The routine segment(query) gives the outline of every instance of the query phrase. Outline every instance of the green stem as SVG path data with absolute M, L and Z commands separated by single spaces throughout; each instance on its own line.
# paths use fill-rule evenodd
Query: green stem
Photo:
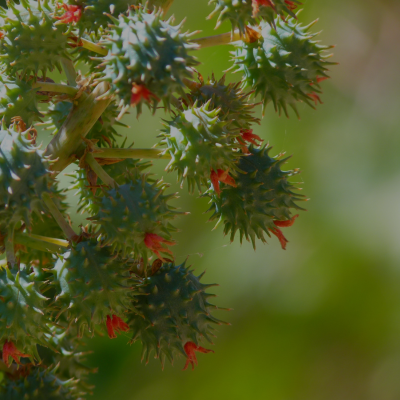
M 16 261 L 14 247 L 14 228 L 15 228 L 14 224 L 13 224 L 9 227 L 7 236 L 5 239 L 5 246 L 6 256 L 8 264 L 12 267 L 16 265 Z
M 231 43 L 241 39 L 242 37 L 239 31 L 235 30 L 233 34 L 229 32 L 223 34 L 206 37 L 191 40 L 191 42 L 193 42 L 197 44 L 202 48 L 210 47 L 220 45 L 227 44 L 231 44 Z
M 76 78 L 77 78 L 77 74 L 74 66 L 72 61 L 71 60 L 66 58 L 61 58 L 61 63 L 62 65 L 68 81 L 69 86 L 77 87 Z
M 78 89 L 72 86 L 47 82 L 37 82 L 32 84 L 33 89 L 34 88 L 39 88 L 41 92 L 42 91 L 49 92 L 53 92 L 67 94 L 73 96 L 74 96 L 78 93 Z
M 108 55 L 108 50 L 105 48 L 85 39 L 81 38 L 80 41 L 80 45 L 81 43 L 82 47 L 94 52 L 95 52 L 104 56 Z
M 64 233 L 70 241 L 74 241 L 78 236 L 69 224 L 65 219 L 48 193 L 43 193 L 42 198 L 47 207 L 54 218 Z
M 60 128 L 58 132 L 46 148 L 45 155 L 56 161 L 50 167 L 52 171 L 60 172 L 68 166 L 71 162 L 75 161 L 75 154 L 81 144 L 83 139 L 99 118 L 110 103 L 112 98 L 98 100 L 99 95 L 103 95 L 108 91 L 109 85 L 105 82 L 101 82 L 88 97 L 76 99 L 78 104 L 74 106 L 63 125 Z
M 85 157 L 85 161 L 96 174 L 103 182 L 105 184 L 114 188 L 118 185 L 117 184 L 113 178 L 109 176 L 101 166 L 95 159 L 91 153 L 87 153 Z
M 140 149 L 136 148 L 134 149 L 112 148 L 96 148 L 96 152 L 92 154 L 97 158 L 101 158 L 108 159 L 108 158 L 115 159 L 124 159 L 128 158 L 145 159 L 171 159 L 171 156 L 168 154 L 162 155 L 164 150 L 152 148 L 146 149 Z
M 31 234 L 21 233 L 17 233 L 14 238 L 16 243 L 45 252 L 58 253 L 64 249 L 69 247 L 69 242 L 61 239 L 49 238 L 37 235 Z

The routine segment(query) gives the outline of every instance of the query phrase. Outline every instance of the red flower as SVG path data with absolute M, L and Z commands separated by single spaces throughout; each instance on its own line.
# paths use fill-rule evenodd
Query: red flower
M 137 105 L 139 103 L 144 99 L 145 101 L 150 102 L 152 97 L 159 101 L 159 98 L 149 90 L 147 88 L 145 85 L 133 83 L 132 89 L 131 104 L 133 106 Z
M 112 315 L 112 319 L 109 315 L 107 315 L 106 326 L 107 326 L 108 336 L 112 339 L 117 337 L 115 333 L 115 331 L 118 333 L 125 332 L 129 330 L 129 326 L 119 317 L 115 315 Z
M 198 346 L 193 342 L 188 342 L 184 345 L 184 349 L 187 355 L 187 358 L 186 363 L 183 369 L 185 371 L 188 367 L 190 362 L 193 371 L 194 367 L 194 366 L 198 364 L 195 352 L 207 353 L 214 352 L 213 350 L 203 348 L 203 347 Z
M 282 232 L 278 227 L 288 227 L 292 226 L 295 220 L 299 215 L 294 215 L 291 219 L 283 221 L 275 220 L 273 221 L 277 228 L 272 229 L 268 229 L 276 236 L 277 236 L 280 242 L 282 249 L 286 250 L 286 245 L 288 241 L 285 237 Z
M 17 364 L 20 364 L 20 357 L 32 357 L 28 354 L 25 354 L 19 351 L 16 347 L 13 342 L 10 342 L 6 340 L 3 346 L 2 356 L 4 363 L 8 366 L 6 367 L 10 367 L 11 363 L 10 361 L 9 363 L 9 357 L 12 357 Z
M 257 140 L 258 141 L 262 142 L 263 140 L 258 135 L 254 134 L 253 135 L 253 130 L 249 129 L 244 130 L 243 128 L 240 132 L 241 136 L 237 138 L 237 140 L 241 146 L 243 153 L 249 153 L 249 151 L 246 145 L 246 141 L 254 145 L 258 146 L 262 143 L 257 143 Z
M 216 173 L 213 169 L 211 172 L 210 178 L 215 191 L 219 196 L 221 192 L 220 188 L 219 183 L 220 182 L 222 182 L 231 186 L 235 187 L 237 186 L 233 178 L 229 174 L 229 170 L 224 171 L 220 169 L 218 169 Z
M 61 16 L 56 16 L 55 19 L 59 20 L 63 23 L 69 23 L 78 22 L 81 17 L 82 13 L 82 9 L 81 6 L 75 5 L 70 5 L 62 4 L 57 6 L 60 8 L 63 7 L 66 12 Z
M 155 234 L 150 233 L 146 233 L 145 237 L 144 242 L 147 248 L 154 252 L 157 256 L 158 258 L 164 262 L 166 262 L 166 260 L 161 257 L 160 252 L 167 253 L 173 256 L 173 253 L 168 249 L 162 246 L 162 242 L 163 243 L 170 246 L 177 244 L 175 242 L 169 241 Z

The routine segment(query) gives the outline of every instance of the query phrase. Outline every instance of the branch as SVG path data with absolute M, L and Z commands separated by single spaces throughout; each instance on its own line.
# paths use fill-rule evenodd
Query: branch
M 15 225 L 11 224 L 8 229 L 8 233 L 5 239 L 5 247 L 7 262 L 10 266 L 11 267 L 13 267 L 16 263 L 15 253 L 14 248 L 14 231 Z
M 243 38 L 243 37 L 237 29 L 233 33 L 229 32 L 223 34 L 206 37 L 191 40 L 191 42 L 198 44 L 201 48 L 211 47 L 214 46 L 226 44 L 230 44 Z
M 65 240 L 53 238 L 49 238 L 37 235 L 31 234 L 21 233 L 17 233 L 14 238 L 15 242 L 22 245 L 42 251 L 53 253 L 59 253 L 64 249 L 69 247 L 69 242 Z
M 73 96 L 75 96 L 78 92 L 78 88 L 75 87 L 62 84 L 53 83 L 47 82 L 37 82 L 32 84 L 33 89 L 34 88 L 38 88 L 42 91 L 49 92 L 53 92 L 67 94 Z
M 76 78 L 77 78 L 77 74 L 72 61 L 69 59 L 65 58 L 61 58 L 61 62 L 69 84 L 70 86 L 77 87 Z
M 107 56 L 108 54 L 108 50 L 105 48 L 85 39 L 81 38 L 79 42 L 79 46 L 89 50 L 95 52 L 104 56 Z
M 95 159 L 91 153 L 87 153 L 85 157 L 85 161 L 95 173 L 103 182 L 105 184 L 109 186 L 114 188 L 118 186 L 114 179 L 108 175 L 104 169 L 101 166 Z
M 50 170 L 60 172 L 75 160 L 75 153 L 81 144 L 83 139 L 99 118 L 110 103 L 112 98 L 97 100 L 100 95 L 104 95 L 109 90 L 109 85 L 103 82 L 98 85 L 90 95 L 85 98 L 81 98 L 77 99 L 78 105 L 74 106 L 63 125 L 62 125 L 57 134 L 52 140 L 46 148 L 45 155 L 56 161 L 51 164 Z
M 64 233 L 70 241 L 74 241 L 78 236 L 69 224 L 65 219 L 48 193 L 43 193 L 42 198 L 47 207 L 54 218 Z
M 171 159 L 171 155 L 167 154 L 162 155 L 164 150 L 152 148 L 146 149 L 140 149 L 136 148 L 134 149 L 112 148 L 95 148 L 94 157 L 98 159 L 106 159 L 110 158 L 121 159 L 131 158 L 142 159 Z

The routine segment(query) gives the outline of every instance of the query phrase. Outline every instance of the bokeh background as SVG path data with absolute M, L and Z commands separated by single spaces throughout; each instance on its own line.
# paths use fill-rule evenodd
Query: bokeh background
M 240 400 L 250 398 L 278 400 L 394 400 L 400 399 L 400 121 L 400 2 L 396 0 L 305 0 L 299 20 L 306 24 L 319 18 L 314 30 L 322 30 L 320 38 L 324 44 L 336 44 L 333 60 L 341 64 L 331 68 L 331 79 L 323 83 L 323 104 L 315 111 L 305 105 L 300 107 L 301 119 L 280 117 L 269 106 L 261 125 L 254 131 L 272 145 L 276 154 L 285 151 L 293 157 L 287 165 L 288 169 L 298 167 L 303 171 L 297 178 L 310 200 L 306 209 L 293 226 L 284 232 L 289 240 L 287 250 L 283 251 L 274 236 L 267 245 L 259 244 L 254 252 L 250 243 L 229 242 L 222 234 L 222 226 L 212 232 L 213 225 L 207 222 L 207 199 L 189 196 L 183 189 L 177 204 L 192 215 L 180 218 L 177 224 L 181 230 L 175 237 L 179 244 L 173 249 L 179 263 L 189 255 L 189 262 L 198 273 L 207 270 L 204 281 L 221 283 L 215 290 L 217 305 L 235 309 L 218 315 L 233 325 L 220 327 L 214 347 L 215 354 L 198 355 L 199 364 L 194 371 L 181 371 L 185 359 L 178 359 L 162 371 L 158 361 L 153 360 L 146 366 L 140 362 L 141 344 L 127 345 L 129 334 L 112 341 L 105 337 L 91 340 L 87 346 L 95 351 L 89 358 L 89 363 L 100 368 L 91 380 L 96 386 L 93 398 L 97 400 L 181 400 L 219 399 Z M 185 27 L 191 31 L 201 29 L 199 37 L 229 31 L 228 23 L 213 31 L 215 20 L 207 21 L 206 17 L 212 9 L 205 0 L 175 0 L 170 12 L 179 21 L 187 17 Z M 165 113 L 160 110 L 155 117 L 145 112 L 138 121 L 133 113 L 126 119 L 131 128 L 119 130 L 139 147 L 153 147 Z M 228 45 L 198 51 L 202 65 L 198 69 L 205 77 L 214 72 L 218 78 L 231 65 Z M 156 161 L 154 171 L 172 184 L 171 191 L 180 189 L 174 184 L 175 176 L 164 174 L 165 161 Z M 240 80 L 241 76 L 228 74 L 229 81 Z M 83 219 L 74 219 L 76 226 Z M 68 178 L 62 178 L 66 186 Z

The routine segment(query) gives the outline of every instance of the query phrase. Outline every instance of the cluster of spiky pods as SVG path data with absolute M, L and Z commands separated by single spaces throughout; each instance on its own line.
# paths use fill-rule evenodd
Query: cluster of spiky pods
M 0 397 L 5 400 L 26 399 L 81 399 L 92 390 L 86 380 L 91 369 L 84 365 L 85 354 L 81 349 L 83 339 L 103 332 L 111 339 L 122 333 L 132 341 L 141 340 L 146 363 L 152 354 L 163 362 L 181 354 L 186 361 L 184 369 L 197 363 L 195 352 L 209 353 L 202 341 L 212 342 L 215 324 L 223 324 L 211 314 L 217 307 L 208 302 L 207 287 L 185 264 L 175 258 L 170 246 L 175 245 L 173 220 L 181 214 L 169 203 L 176 195 L 167 193 L 168 185 L 149 174 L 149 159 L 166 159 L 166 172 L 176 173 L 181 186 L 199 192 L 210 199 L 212 218 L 224 224 L 224 231 L 233 241 L 236 233 L 254 243 L 275 235 L 285 250 L 287 241 L 280 228 L 291 226 L 297 216 L 291 212 L 303 209 L 297 203 L 305 199 L 288 180 L 299 170 L 282 171 L 285 158 L 271 156 L 271 149 L 252 129 L 260 120 L 254 115 L 257 95 L 264 109 L 271 101 L 276 110 L 288 114 L 289 106 L 298 114 L 296 104 L 301 101 L 313 107 L 319 102 L 320 82 L 327 78 L 327 47 L 318 44 L 308 26 L 300 25 L 295 11 L 299 1 L 277 0 L 213 0 L 219 23 L 228 19 L 232 24 L 232 32 L 196 40 L 171 18 L 164 18 L 173 0 L 140 1 L 136 0 L 8 0 L 0 12 L 0 250 Z M 129 107 L 135 107 L 138 115 L 146 105 L 156 114 L 162 107 L 164 123 L 158 146 L 148 149 L 127 148 L 117 129 Z M 243 74 L 238 82 L 227 83 L 225 75 L 204 80 L 196 70 L 198 48 L 222 44 L 234 44 L 232 70 Z M 57 176 L 70 164 L 75 165 L 72 189 L 79 198 L 79 210 L 86 215 L 89 224 L 77 232 L 71 226 L 65 191 L 58 187 Z M 54 82 L 52 72 L 55 68 L 63 75 L 62 82 Z M 37 143 L 38 132 L 46 146 L 42 149 Z M 138 133 L 127 131 L 128 143 Z

